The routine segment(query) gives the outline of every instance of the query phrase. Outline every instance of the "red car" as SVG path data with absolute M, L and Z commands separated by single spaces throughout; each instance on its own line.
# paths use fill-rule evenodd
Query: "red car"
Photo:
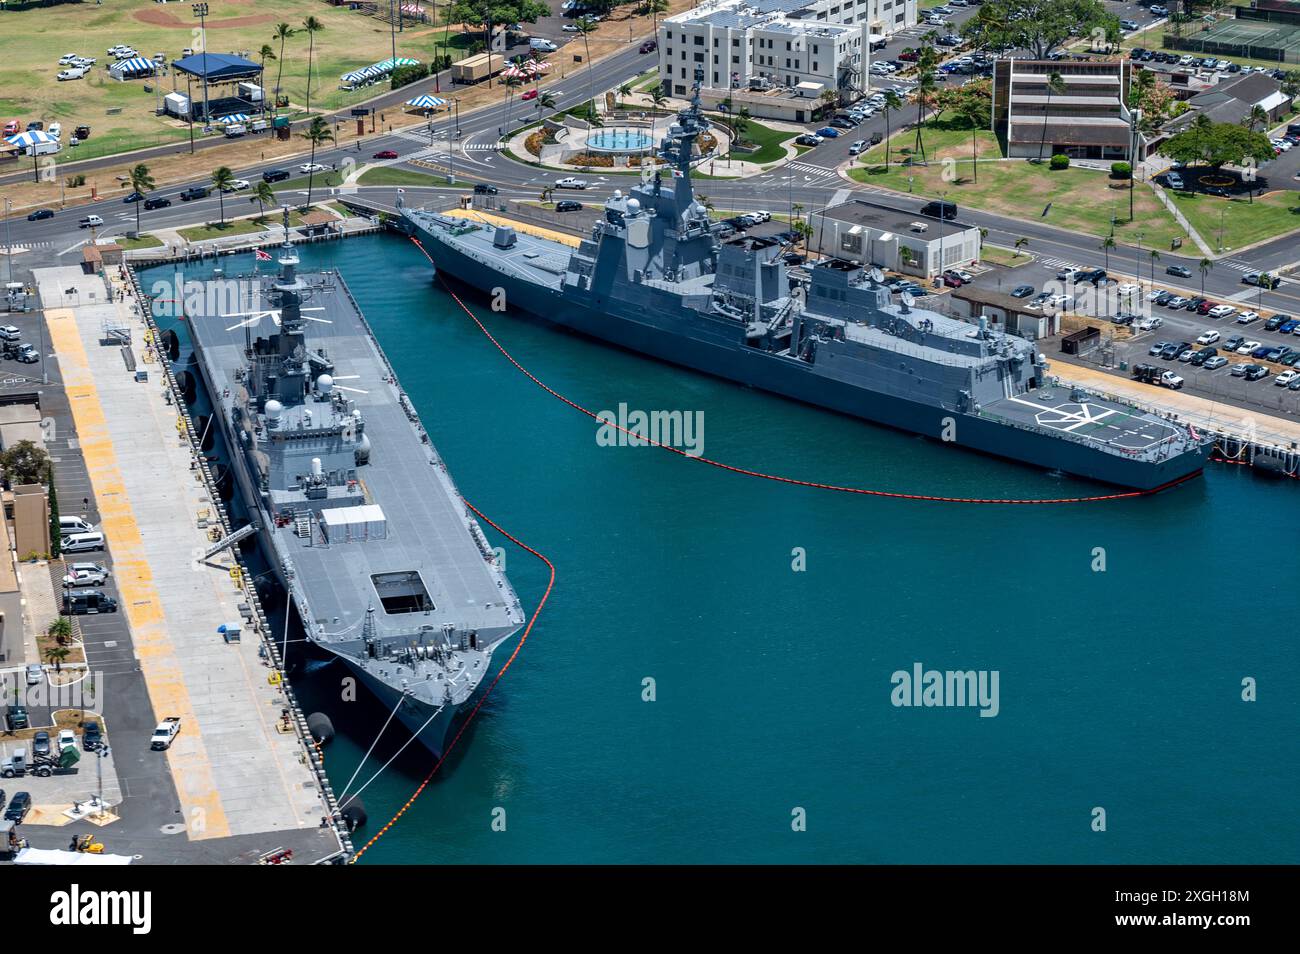
M 914 62 L 919 59 L 919 53 L 915 50 L 905 50 L 899 54 L 898 59 L 901 61 Z
M 1199 305 L 1197 310 L 1200 315 L 1207 315 L 1212 308 L 1217 307 L 1217 303 L 1210 300 L 1206 300 Z
M 398 153 L 392 150 L 384 150 L 374 154 L 372 158 L 377 159 L 398 159 Z
M 538 95 L 538 90 L 534 88 L 526 91 L 521 95 L 520 99 L 525 101 L 535 99 Z

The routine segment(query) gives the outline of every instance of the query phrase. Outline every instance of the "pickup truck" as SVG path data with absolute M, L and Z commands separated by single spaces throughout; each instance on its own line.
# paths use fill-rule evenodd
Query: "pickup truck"
M 181 192 L 179 197 L 184 201 L 206 198 L 210 192 L 205 186 L 193 186 Z
M 156 727 L 152 735 L 150 746 L 152 750 L 164 750 L 169 748 L 181 727 L 181 721 L 179 717 L 167 717 Z

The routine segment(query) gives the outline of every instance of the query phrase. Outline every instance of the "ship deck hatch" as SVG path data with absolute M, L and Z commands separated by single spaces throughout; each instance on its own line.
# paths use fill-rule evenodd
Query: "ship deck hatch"
M 436 609 L 417 571 L 402 571 L 377 574 L 372 574 L 371 579 L 385 613 L 392 614 L 429 612 Z

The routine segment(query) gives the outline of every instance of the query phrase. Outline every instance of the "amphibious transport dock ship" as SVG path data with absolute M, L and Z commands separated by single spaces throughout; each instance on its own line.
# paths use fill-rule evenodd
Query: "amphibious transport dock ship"
M 1209 443 L 1183 425 L 1094 393 L 1049 385 L 1048 363 L 1030 341 L 914 307 L 909 297 L 894 305 L 879 272 L 834 259 L 813 265 L 807 287 L 788 278 L 780 242 L 745 238 L 722 243 L 691 187 L 691 157 L 694 140 L 708 126 L 699 108 L 698 83 L 693 103 L 679 113 L 659 152 L 672 169 L 667 181 L 656 172 L 625 196 L 616 191 L 599 220 L 577 249 L 499 226 L 403 207 L 406 228 L 425 246 L 440 273 L 482 291 L 502 287 L 511 306 L 631 350 L 844 413 L 1047 469 L 1144 490 L 1160 488 L 1202 471 Z
M 182 355 L 174 338 L 169 344 L 184 370 L 196 366 L 214 409 L 236 488 L 260 537 L 265 556 L 289 596 L 310 642 L 342 660 L 427 747 L 441 755 L 454 713 L 470 699 L 488 671 L 494 649 L 524 622 L 521 607 L 478 523 L 474 520 L 353 300 L 337 274 L 299 275 L 297 254 L 288 239 L 287 209 L 278 275 L 239 280 L 241 307 L 208 305 L 186 313 L 194 355 Z

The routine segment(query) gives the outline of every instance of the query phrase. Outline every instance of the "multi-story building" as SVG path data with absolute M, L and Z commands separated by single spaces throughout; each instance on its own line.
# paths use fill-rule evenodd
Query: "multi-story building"
M 1026 158 L 1060 153 L 1078 159 L 1119 160 L 1141 160 L 1145 155 L 1145 142 L 1135 129 L 1127 103 L 1133 65 L 1127 60 L 1052 61 L 1009 58 L 995 61 L 993 88 L 992 127 L 1010 157 Z M 1060 83 L 1053 89 L 1052 76 L 1059 76 Z
M 896 31 L 916 24 L 916 0 L 714 0 L 660 22 L 658 37 L 659 71 L 665 93 L 682 97 L 690 91 L 696 69 L 702 70 L 704 92 L 716 91 L 784 89 L 791 97 L 817 97 L 827 90 L 865 90 L 870 49 Z

